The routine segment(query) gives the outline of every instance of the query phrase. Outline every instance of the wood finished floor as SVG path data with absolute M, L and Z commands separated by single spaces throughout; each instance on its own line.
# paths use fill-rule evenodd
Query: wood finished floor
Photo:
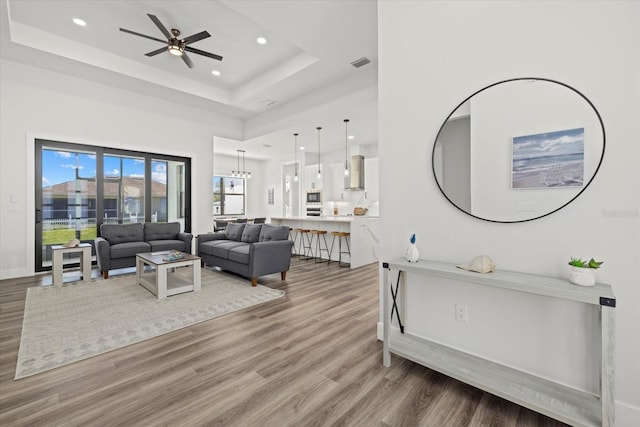
M 563 424 L 393 355 L 391 368 L 382 367 L 382 345 L 376 338 L 376 324 L 378 320 L 378 272 L 376 264 L 353 270 L 294 260 L 286 281 L 281 283 L 279 274 L 261 278 L 259 283 L 287 291 L 286 297 L 25 379 L 13 381 L 20 338 L 26 288 L 51 282 L 51 275 L 0 281 L 0 426 L 310 426 L 342 425 L 375 426 L 558 426 Z

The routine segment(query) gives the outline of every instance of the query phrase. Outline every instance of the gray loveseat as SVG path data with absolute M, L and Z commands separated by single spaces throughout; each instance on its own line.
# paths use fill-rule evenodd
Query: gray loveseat
M 280 272 L 282 281 L 286 279 L 286 274 L 290 266 L 291 250 L 293 243 L 288 237 L 288 227 L 265 224 L 241 224 L 229 223 L 223 232 L 199 235 L 197 239 L 197 254 L 202 260 L 203 264 L 220 267 L 251 279 L 252 286 L 257 286 L 257 277 Z
M 181 225 L 177 222 L 171 223 L 102 224 L 100 228 L 100 237 L 95 238 L 95 245 L 97 264 L 105 279 L 107 279 L 109 270 L 136 266 L 136 253 L 175 250 L 191 254 L 192 233 L 180 232 Z

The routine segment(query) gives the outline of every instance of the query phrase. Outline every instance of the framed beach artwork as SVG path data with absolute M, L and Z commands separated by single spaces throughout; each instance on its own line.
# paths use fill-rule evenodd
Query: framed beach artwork
M 551 188 L 576 187 L 583 187 L 584 173 L 584 128 L 576 128 L 551 132 L 514 137 L 513 141 L 512 162 L 512 189 Z

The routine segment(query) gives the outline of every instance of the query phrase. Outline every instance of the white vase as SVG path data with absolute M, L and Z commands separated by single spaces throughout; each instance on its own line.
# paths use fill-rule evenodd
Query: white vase
M 571 283 L 582 286 L 594 286 L 596 282 L 595 277 L 595 270 L 591 268 L 584 268 L 580 267 L 570 266 L 570 274 L 569 279 Z
M 416 243 L 411 243 L 405 254 L 406 258 L 409 262 L 417 262 L 419 258 L 419 252 L 415 244 Z

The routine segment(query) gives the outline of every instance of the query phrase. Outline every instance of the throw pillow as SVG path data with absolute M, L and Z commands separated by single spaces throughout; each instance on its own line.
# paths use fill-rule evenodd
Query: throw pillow
M 100 229 L 101 231 L 101 237 L 105 238 L 111 245 L 132 242 L 142 242 L 144 237 L 143 224 L 141 223 L 135 223 L 131 224 L 102 224 Z
M 247 224 L 244 228 L 241 239 L 242 242 L 251 243 L 258 242 L 262 226 L 261 224 Z
M 276 226 L 264 224 L 260 233 L 259 240 L 261 242 L 265 241 L 278 240 L 288 240 L 288 226 Z
M 234 241 L 241 241 L 242 235 L 246 224 L 242 223 L 228 223 L 225 229 L 225 234 L 228 239 Z

